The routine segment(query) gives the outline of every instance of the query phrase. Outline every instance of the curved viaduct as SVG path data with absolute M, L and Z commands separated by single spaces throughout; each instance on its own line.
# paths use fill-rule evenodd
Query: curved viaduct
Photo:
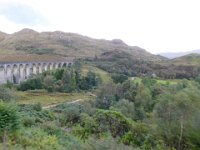
M 0 62 L 0 84 L 6 83 L 8 81 L 12 82 L 17 84 L 26 79 L 32 75 L 41 73 L 48 70 L 51 70 L 68 66 L 73 64 L 73 62 L 71 61 L 60 61 L 58 62 L 9 62 L 11 63 L 7 62 L 6 63 Z

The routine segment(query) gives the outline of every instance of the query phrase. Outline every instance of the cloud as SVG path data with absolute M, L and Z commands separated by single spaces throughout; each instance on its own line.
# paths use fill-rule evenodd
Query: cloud
M 31 25 L 44 24 L 47 22 L 45 18 L 39 13 L 30 6 L 25 4 L 17 3 L 4 3 L 0 5 L 0 15 L 3 16 L 8 19 L 8 20 L 17 24 Z

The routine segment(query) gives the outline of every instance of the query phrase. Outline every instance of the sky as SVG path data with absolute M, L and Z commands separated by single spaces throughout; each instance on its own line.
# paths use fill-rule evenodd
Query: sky
M 77 33 L 94 38 L 111 40 L 114 39 L 120 39 L 129 45 L 141 47 L 154 54 L 165 52 L 179 52 L 200 49 L 200 1 L 198 0 L 0 0 L 0 31 L 12 34 L 24 28 L 30 28 L 40 32 L 45 31 L 60 31 Z

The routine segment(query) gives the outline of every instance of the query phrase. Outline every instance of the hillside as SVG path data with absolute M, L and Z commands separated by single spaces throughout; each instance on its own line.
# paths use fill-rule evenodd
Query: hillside
M 0 33 L 0 54 L 10 53 L 11 54 L 21 53 L 22 54 L 53 54 L 65 56 L 76 57 L 91 57 L 98 56 L 105 52 L 113 51 L 117 50 L 118 51 L 123 51 L 131 55 L 135 59 L 151 61 L 159 61 L 163 59 L 161 56 L 154 55 L 139 47 L 135 46 L 129 46 L 122 41 L 118 39 L 110 40 L 112 41 L 101 39 L 93 39 L 88 37 L 73 33 L 65 33 L 60 31 L 50 32 L 42 32 L 40 33 L 30 29 L 24 29 L 20 31 L 12 34 L 8 34 Z
M 172 53 L 174 52 L 170 53 L 171 52 L 167 53 L 161 53 L 160 55 L 167 58 L 172 59 L 184 56 L 186 55 L 195 53 L 200 54 L 200 50 L 195 50 L 191 51 L 183 52 Z
M 74 59 L 70 57 L 63 57 L 55 55 L 49 55 L 43 54 L 45 55 L 28 54 L 18 54 L 14 55 L 11 54 L 7 55 L 0 55 L 0 63 L 11 62 L 45 62 L 60 61 L 67 61 L 65 60 L 71 61 Z
M 200 54 L 198 54 L 192 53 L 194 54 L 190 54 L 180 57 L 176 58 L 172 60 L 171 59 L 171 63 L 178 65 L 199 65 L 200 63 Z

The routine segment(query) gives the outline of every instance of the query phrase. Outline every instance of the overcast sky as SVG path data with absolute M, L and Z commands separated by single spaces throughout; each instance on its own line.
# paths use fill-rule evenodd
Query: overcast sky
M 152 53 L 169 52 L 189 51 L 190 50 L 200 49 L 200 0 L 0 0 L 0 29 L 2 32 L 11 33 L 21 30 L 23 28 L 31 28 L 37 31 L 53 31 L 58 30 L 66 32 L 72 32 L 77 33 L 91 37 L 111 40 L 112 39 L 121 39 L 128 44 L 134 46 L 139 46 Z

